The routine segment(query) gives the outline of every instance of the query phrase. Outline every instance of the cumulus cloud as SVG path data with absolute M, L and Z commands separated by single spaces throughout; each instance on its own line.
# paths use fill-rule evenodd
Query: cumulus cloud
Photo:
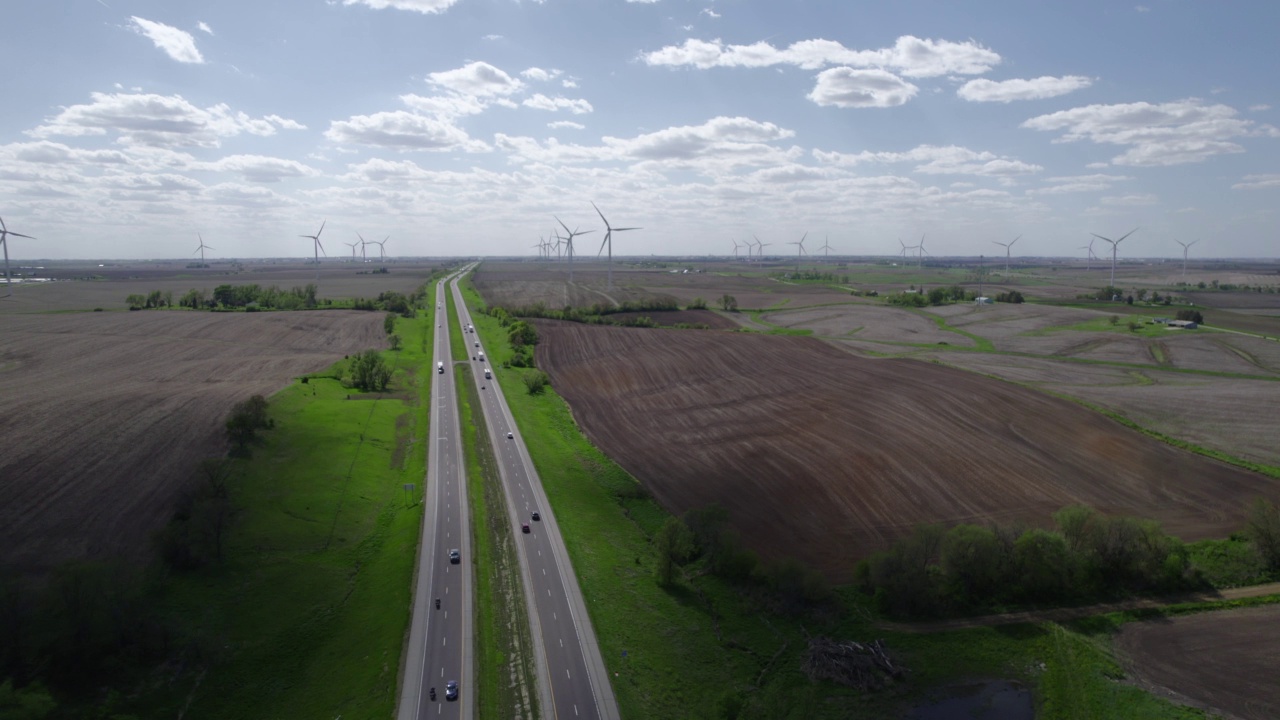
M 273 115 L 262 118 L 252 118 L 242 112 L 233 112 L 225 103 L 201 109 L 178 95 L 164 96 L 152 94 L 91 93 L 92 103 L 66 107 L 57 116 L 26 134 L 38 138 L 57 136 L 98 136 L 117 133 L 121 142 L 158 146 L 193 146 L 216 147 L 222 138 L 245 133 L 263 136 L 274 135 L 278 129 L 302 129 L 304 125 Z
M 1094 192 L 1110 190 L 1113 184 L 1120 182 L 1131 180 L 1131 177 L 1105 174 L 1093 174 L 1089 175 L 1054 177 L 1046 178 L 1045 183 L 1052 183 L 1045 187 L 1027 190 L 1027 195 L 1055 195 L 1082 192 Z
M 325 134 L 326 138 L 336 143 L 379 146 L 402 150 L 440 151 L 463 150 L 470 152 L 481 152 L 489 149 L 485 143 L 471 139 L 466 132 L 446 119 L 421 115 L 405 111 L 394 111 L 355 116 L 345 120 L 332 122 Z
M 553 129 L 573 129 L 580 130 L 585 129 L 585 125 L 576 122 L 564 120 L 566 121 L 556 121 L 547 124 L 547 127 Z
M 973 75 L 985 73 L 1002 60 L 997 53 L 973 41 L 957 42 L 927 39 L 906 35 L 898 38 L 893 47 L 873 50 L 852 50 L 835 41 L 820 39 L 799 41 L 785 48 L 778 48 L 764 41 L 748 45 L 727 45 L 718 39 L 707 41 L 691 38 L 679 46 L 669 46 L 641 55 L 642 61 L 652 66 L 690 66 L 702 69 L 717 67 L 745 67 L 760 68 L 786 64 L 808 69 L 817 69 L 830 65 L 841 65 L 853 68 L 874 68 L 887 69 L 907 77 L 935 77 L 943 75 Z
M 419 12 L 423 14 L 434 14 L 443 13 L 455 4 L 458 0 L 343 0 L 343 5 L 348 6 L 357 4 L 380 10 L 388 8 Z
M 911 150 L 903 152 L 865 152 L 852 154 L 814 150 L 813 155 L 820 163 L 849 167 L 871 163 L 891 164 L 900 163 L 915 163 L 914 172 L 926 174 L 965 174 L 996 177 L 1008 177 L 1038 173 L 1044 169 L 1040 166 L 1005 157 L 1001 157 L 986 151 L 981 152 L 958 146 L 943 146 L 921 145 Z
M 562 71 L 556 70 L 549 71 L 535 66 L 522 71 L 520 75 L 528 80 L 539 81 L 548 81 L 560 75 Z
M 1232 189 L 1240 190 L 1263 189 L 1280 188 L 1280 174 L 1256 174 L 1245 176 L 1240 183 L 1232 185 Z
M 570 99 L 559 97 L 551 98 L 540 93 L 524 100 L 522 104 L 529 107 L 553 112 L 562 109 L 567 109 L 573 114 L 584 114 L 592 112 L 593 108 L 589 102 L 583 99 Z
M 206 22 L 200 21 L 197 25 L 199 30 L 208 34 L 212 36 L 214 33 L 210 26 Z
M 918 87 L 885 70 L 875 69 L 860 70 L 848 67 L 838 67 L 822 71 L 817 77 L 815 86 L 807 97 L 820 106 L 835 106 L 843 108 L 882 108 L 902 105 L 917 94 Z
M 428 82 L 439 87 L 451 90 L 462 95 L 477 97 L 497 97 L 511 95 L 523 89 L 523 83 L 497 68 L 485 62 L 477 61 L 453 70 L 428 74 Z
M 202 64 L 204 60 L 196 46 L 192 35 L 186 31 L 161 23 L 134 16 L 131 16 L 129 27 L 139 34 L 144 36 L 151 40 L 157 48 L 165 52 L 172 59 L 180 63 Z
M 249 182 L 272 183 L 287 178 L 315 176 L 319 174 L 315 169 L 294 160 L 258 155 L 231 155 L 213 162 L 197 164 L 197 169 L 219 172 L 228 172 L 238 174 Z
M 720 18 L 721 14 L 717 13 L 710 8 L 705 8 L 700 11 L 700 13 L 709 17 L 713 19 Z
M 1091 105 L 1034 117 L 1024 122 L 1021 127 L 1044 131 L 1064 131 L 1054 142 L 1071 142 L 1088 139 L 1098 144 L 1111 144 L 1129 147 L 1124 153 L 1112 159 L 1112 164 L 1135 166 L 1162 166 L 1199 162 L 1216 155 L 1243 152 L 1243 148 L 1233 139 L 1250 136 L 1280 137 L 1280 132 L 1275 127 L 1237 118 L 1235 109 L 1222 104 L 1206 105 L 1198 99 L 1191 99 L 1155 105 L 1144 102 L 1110 105 Z
M 1145 206 L 1150 205 L 1157 204 L 1158 200 L 1156 196 L 1147 192 L 1146 194 L 1136 194 L 1121 196 L 1110 196 L 1101 198 L 1099 202 L 1103 205 L 1113 207 Z
M 957 94 L 961 99 L 977 102 L 997 102 L 1008 103 L 1015 100 L 1029 100 L 1055 97 L 1088 87 L 1093 83 L 1090 78 L 1082 76 L 1065 76 L 1061 77 L 1043 76 L 1032 79 L 1014 79 L 1003 81 L 993 81 L 985 79 L 976 79 L 968 81 L 958 89 Z

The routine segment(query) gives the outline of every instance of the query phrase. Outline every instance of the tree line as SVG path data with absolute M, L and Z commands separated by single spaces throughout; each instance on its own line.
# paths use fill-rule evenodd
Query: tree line
M 177 299 L 176 306 L 196 310 L 279 310 L 283 311 L 313 309 L 322 305 L 333 306 L 333 300 L 317 298 L 318 288 L 315 283 L 283 289 L 275 285 L 264 287 L 257 284 L 221 284 L 208 293 L 201 289 L 191 289 Z M 376 298 L 354 298 L 351 302 L 352 309 L 374 311 L 384 310 L 406 317 L 413 317 L 426 294 L 421 289 L 408 294 L 392 291 L 381 292 Z M 125 300 L 131 311 L 175 307 L 173 291 L 153 290 L 145 294 L 128 294 Z
M 1022 528 L 1016 526 L 961 524 L 948 529 L 936 524 L 918 526 L 913 533 L 858 564 L 854 584 L 873 597 L 878 611 L 897 617 L 934 617 L 993 610 L 1013 605 L 1065 605 L 1095 602 L 1136 594 L 1166 593 L 1203 588 L 1207 583 L 1190 564 L 1188 549 L 1182 541 L 1164 533 L 1158 522 L 1122 516 L 1106 516 L 1084 506 L 1069 506 L 1054 514 L 1054 529 Z M 1280 513 L 1270 502 L 1260 501 L 1250 510 L 1248 532 L 1262 563 L 1273 573 L 1280 571 Z

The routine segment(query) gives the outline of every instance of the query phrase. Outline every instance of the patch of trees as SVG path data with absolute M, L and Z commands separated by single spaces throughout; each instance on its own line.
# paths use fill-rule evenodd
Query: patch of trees
M 697 297 L 685 307 L 688 310 L 707 310 L 707 303 L 702 297 Z
M 247 457 L 250 453 L 249 447 L 258 440 L 258 431 L 274 427 L 274 421 L 267 416 L 267 401 L 261 394 L 255 394 L 248 399 L 236 404 L 225 422 L 225 428 L 228 439 L 232 444 L 232 454 Z
M 652 539 L 657 561 L 656 572 L 658 582 L 665 586 L 673 585 L 687 573 L 694 574 L 708 573 L 758 593 L 778 611 L 796 612 L 825 603 L 831 598 L 831 588 L 824 576 L 794 559 L 788 558 L 769 563 L 762 563 L 755 554 L 744 546 L 740 536 L 728 525 L 728 513 L 722 506 L 712 505 L 707 507 L 690 511 L 680 518 L 670 517 Z
M 365 392 L 385 391 L 393 374 L 393 370 L 383 359 L 381 355 L 377 350 L 370 349 L 350 358 L 349 371 L 351 381 L 353 386 Z
M 886 295 L 886 302 L 891 305 L 917 308 L 950 304 L 955 302 L 974 299 L 977 295 L 958 285 L 936 287 L 928 291 L 922 286 L 917 290 L 914 286 L 907 291 Z
M 799 272 L 776 272 L 771 274 L 774 278 L 807 281 L 848 284 L 850 281 L 850 275 L 846 274 L 838 274 L 827 272 L 820 272 L 816 270 L 806 270 Z
M 1077 296 L 1078 299 L 1086 299 L 1104 301 L 1110 302 L 1124 297 L 1124 291 L 1119 288 L 1111 286 L 1107 286 L 1090 293 L 1082 294 Z
M 221 563 L 232 524 L 239 511 L 232 500 L 230 487 L 231 465 L 223 459 L 207 459 L 201 463 L 197 471 L 198 481 L 194 488 L 183 494 L 168 525 L 156 534 L 154 541 L 160 557 L 169 569 L 181 571 L 193 570 L 214 563 Z
M 676 298 L 668 296 L 635 300 L 626 300 L 616 305 L 600 303 L 582 307 L 566 306 L 562 309 L 548 308 L 545 303 L 539 302 L 532 305 L 515 307 L 502 310 L 513 317 L 582 321 L 575 318 L 594 316 L 602 316 L 619 313 L 679 311 L 680 307 Z M 488 314 L 495 314 L 491 310 Z
M 541 395 L 550 384 L 549 376 L 543 371 L 539 370 L 533 370 L 522 375 L 523 382 L 529 395 Z
M 1083 506 L 1068 506 L 1054 515 L 1055 530 L 964 524 L 948 529 L 938 525 L 919 525 L 913 534 L 894 543 L 890 549 L 875 554 L 857 565 L 855 585 L 874 596 L 877 607 L 886 614 L 902 617 L 932 617 L 994 609 L 1013 604 L 1075 604 L 1135 594 L 1173 592 L 1202 586 L 1203 582 L 1190 568 L 1188 551 L 1181 541 L 1165 534 L 1157 522 L 1129 517 L 1107 517 Z
M 1019 291 L 1014 290 L 997 294 L 995 298 L 996 303 L 997 302 L 1019 304 L 1026 302 L 1024 297 Z
M 718 299 L 718 303 L 723 311 L 728 312 L 738 312 L 738 302 L 734 296 L 728 294 L 724 294 Z
M 126 297 L 126 301 L 131 311 L 137 310 L 167 307 L 173 307 L 173 295 L 172 291 L 153 290 L 147 294 L 130 294 Z
M 1203 315 L 1198 311 L 1191 309 L 1179 309 L 1176 314 L 1175 319 L 1195 322 L 1198 324 L 1203 324 L 1204 320 Z

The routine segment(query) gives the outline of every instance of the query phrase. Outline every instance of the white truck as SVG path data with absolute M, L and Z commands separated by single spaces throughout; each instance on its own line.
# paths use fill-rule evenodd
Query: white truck
M 444 363 L 442 362 L 438 362 L 437 365 L 437 371 L 440 375 L 444 373 Z
M 483 351 L 478 352 L 478 358 L 479 362 L 483 363 L 485 360 L 485 355 Z
M 487 368 L 486 368 L 484 372 L 486 380 L 487 379 L 491 379 L 492 377 L 491 373 L 491 369 Z

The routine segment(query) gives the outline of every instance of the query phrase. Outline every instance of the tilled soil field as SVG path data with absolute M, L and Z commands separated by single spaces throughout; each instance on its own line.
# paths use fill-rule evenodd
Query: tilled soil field
M 1277 491 L 1274 480 L 1180 451 L 1127 429 L 1080 406 L 1027 389 L 921 361 L 861 359 L 815 339 L 696 331 L 627 329 L 539 321 L 538 360 L 593 441 L 648 487 L 664 507 L 678 513 L 717 502 L 727 508 L 734 527 L 763 558 L 800 557 L 839 581 L 848 580 L 855 561 L 924 522 L 1024 521 L 1043 524 L 1060 507 L 1079 502 L 1109 513 L 1128 513 L 1161 521 L 1168 531 L 1188 539 L 1221 536 L 1240 528 L 1247 500 Z
M 1114 642 L 1130 673 L 1136 676 L 1143 687 L 1164 696 L 1247 720 L 1272 720 L 1280 716 L 1280 656 L 1280 605 L 1203 613 L 1150 622 L 1137 622 L 1124 625 Z
M 570 284 L 567 263 L 548 261 L 522 263 L 508 263 L 485 261 L 473 274 L 473 283 L 488 304 L 510 308 L 529 307 L 539 303 L 551 309 L 561 309 L 567 306 L 583 307 L 671 297 L 649 291 L 636 285 L 630 275 L 615 267 L 613 290 L 607 290 L 606 267 L 601 263 L 575 262 L 574 282 Z
M 660 326 L 669 327 L 678 324 L 705 324 L 711 329 L 723 330 L 728 329 L 736 329 L 741 326 L 733 320 L 711 310 L 680 310 L 679 311 L 639 312 L 617 313 L 607 315 L 607 319 L 619 322 L 642 317 L 647 317 Z
M 1275 417 L 1275 408 L 1280 407 L 1280 382 L 1195 375 L 1151 369 L 1135 369 L 1026 357 L 953 353 L 930 354 L 919 356 L 923 359 L 937 358 L 940 362 L 1069 395 L 1120 413 L 1144 427 L 1196 445 L 1221 451 L 1251 461 L 1280 467 L 1280 434 Z
M 851 337 L 859 340 L 935 344 L 940 343 L 968 347 L 975 345 L 971 338 L 941 329 L 928 317 L 899 308 L 868 304 L 847 304 L 777 311 L 761 315 L 763 320 L 782 327 L 810 329 L 816 334 L 826 337 Z
M 223 423 L 232 406 L 254 394 L 270 394 L 299 374 L 321 370 L 349 353 L 386 345 L 381 313 L 338 311 L 245 314 L 147 311 L 143 312 L 13 316 L 5 319 L 0 341 L 0 432 L 5 448 L 0 460 L 0 564 L 25 572 L 40 572 L 62 561 L 100 553 L 136 556 L 146 551 L 151 533 L 167 521 L 176 498 L 190 480 L 198 461 L 225 451 Z

